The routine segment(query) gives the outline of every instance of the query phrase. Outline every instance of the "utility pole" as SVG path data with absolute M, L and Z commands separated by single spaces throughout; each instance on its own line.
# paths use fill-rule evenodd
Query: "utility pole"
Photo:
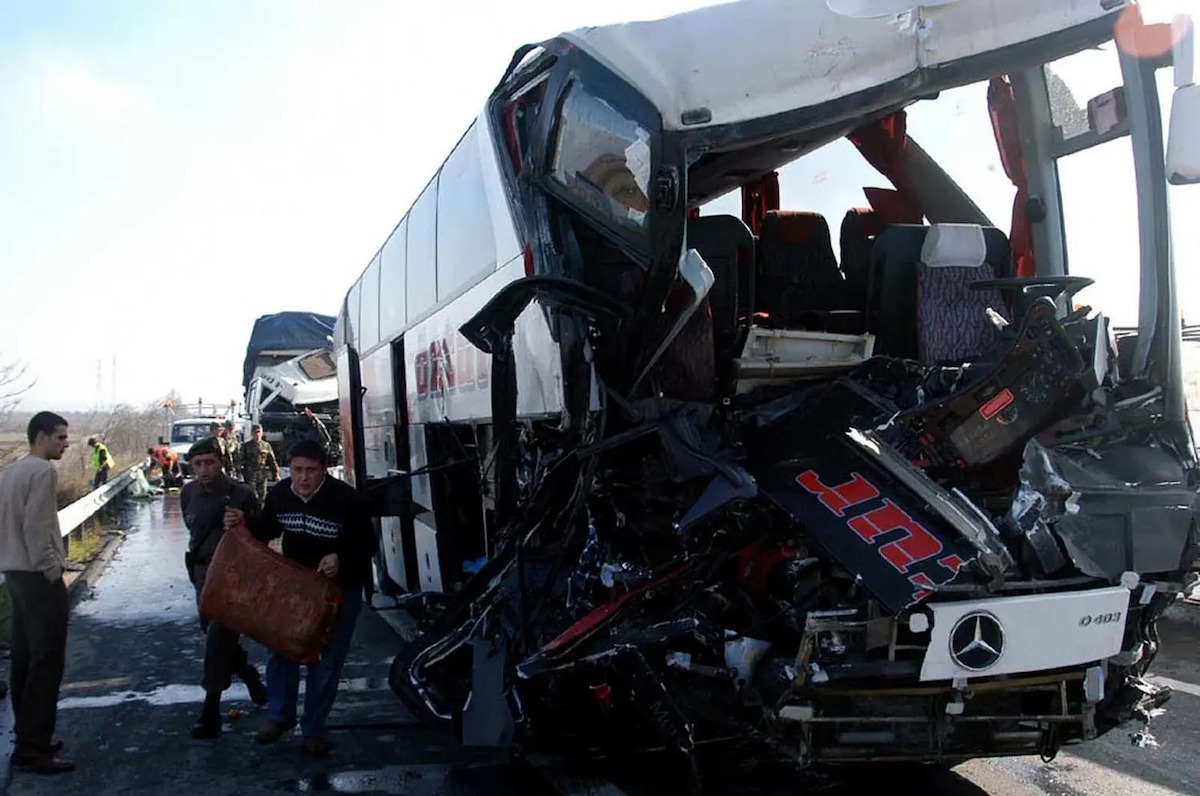
M 103 387 L 102 364 L 102 360 L 98 358 L 96 365 L 96 376 L 94 400 L 93 412 L 97 414 L 100 412 L 103 400 Z

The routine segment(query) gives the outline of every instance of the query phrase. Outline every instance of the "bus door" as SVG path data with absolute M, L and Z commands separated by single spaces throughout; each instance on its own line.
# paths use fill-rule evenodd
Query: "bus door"
M 412 590 L 416 582 L 411 572 L 414 555 L 411 543 L 411 499 L 407 437 L 408 425 L 404 387 L 404 352 L 402 339 L 374 349 L 361 360 L 361 391 L 362 460 L 365 477 L 364 491 L 371 505 L 372 515 L 378 519 L 379 549 L 376 560 L 377 582 L 381 591 L 394 593 L 397 588 Z
M 385 566 L 385 572 L 380 586 L 386 591 L 393 591 L 395 586 L 406 592 L 420 591 L 413 520 L 412 484 L 410 476 L 411 458 L 409 440 L 409 416 L 406 383 L 404 339 L 400 338 L 391 344 L 391 365 L 395 415 L 395 421 L 391 436 L 385 440 L 385 456 L 388 468 L 387 501 L 388 513 L 381 517 L 381 557 Z

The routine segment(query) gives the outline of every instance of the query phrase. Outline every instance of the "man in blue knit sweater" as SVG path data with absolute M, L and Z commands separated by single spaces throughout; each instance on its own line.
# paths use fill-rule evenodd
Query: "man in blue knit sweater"
M 283 556 L 337 580 L 344 597 L 331 636 L 319 660 L 307 667 L 304 711 L 300 723 L 305 752 L 314 757 L 326 757 L 330 746 L 325 736 L 326 722 L 335 701 L 340 676 L 364 600 L 364 589 L 371 576 L 371 563 L 378 544 L 367 505 L 357 491 L 347 483 L 327 475 L 327 459 L 324 447 L 313 441 L 300 441 L 290 451 L 290 476 L 278 482 L 267 494 L 260 514 L 248 518 L 233 510 L 226 515 L 229 528 L 244 521 L 255 537 L 266 543 L 280 536 Z M 300 667 L 272 651 L 266 667 L 269 719 L 255 737 L 260 744 L 272 744 L 296 725 Z

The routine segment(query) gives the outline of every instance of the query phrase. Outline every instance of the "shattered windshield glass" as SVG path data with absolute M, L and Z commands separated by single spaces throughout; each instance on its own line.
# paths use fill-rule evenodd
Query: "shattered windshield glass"
M 572 199 L 601 218 L 626 231 L 644 233 L 649 205 L 649 185 L 651 169 L 650 132 L 577 83 L 569 92 L 564 102 L 556 139 L 552 169 L 552 177 L 567 189 Z
M 328 378 L 336 375 L 336 364 L 331 353 L 324 351 L 302 358 L 297 364 L 307 378 L 314 380 Z

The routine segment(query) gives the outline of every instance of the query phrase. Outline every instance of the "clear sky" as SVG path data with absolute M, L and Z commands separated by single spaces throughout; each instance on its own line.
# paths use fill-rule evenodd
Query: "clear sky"
M 0 358 L 26 360 L 37 380 L 27 403 L 77 409 L 114 400 L 140 404 L 177 389 L 186 400 L 225 401 L 238 397 L 245 345 L 255 317 L 286 309 L 335 314 L 347 289 L 480 108 L 516 47 L 579 26 L 661 16 L 712 3 L 701 0 L 606 0 L 602 3 L 523 0 L 448 5 L 385 0 L 330 2 L 311 0 L 37 0 L 0 0 Z M 860 186 L 887 184 L 855 155 L 847 193 L 826 193 L 828 207 L 812 198 L 852 152 L 844 143 L 784 174 L 784 207 L 825 211 L 835 231 L 846 208 L 862 204 Z M 1011 191 L 996 165 L 984 108 L 968 90 L 959 100 L 980 133 L 974 140 L 992 164 L 983 179 L 994 195 L 979 202 L 1007 230 Z M 1096 224 L 1091 210 L 1132 209 L 1132 182 L 1105 199 L 1104 180 L 1091 165 L 1079 179 L 1078 237 Z M 963 138 L 938 140 L 939 117 L 922 122 L 915 111 L 912 132 L 933 154 L 960 152 Z M 1093 243 L 1092 270 L 1109 268 L 1112 244 Z M 1110 288 L 1119 315 L 1133 309 L 1126 292 Z M 1194 252 L 1200 233 L 1192 222 L 1183 249 Z M 1188 196 L 1190 219 L 1200 203 Z
M 186 400 L 225 401 L 240 396 L 241 362 L 254 318 L 285 309 L 335 314 L 344 293 L 478 111 L 517 47 L 580 26 L 663 16 L 711 3 L 698 0 L 606 0 L 602 3 L 520 0 L 451 4 L 374 0 L 323 3 L 316 0 L 0 0 L 0 358 L 25 360 L 38 379 L 29 400 L 71 409 L 113 400 L 112 357 L 116 356 L 116 399 L 141 404 L 176 388 Z M 102 367 L 103 395 L 97 396 L 97 363 Z

